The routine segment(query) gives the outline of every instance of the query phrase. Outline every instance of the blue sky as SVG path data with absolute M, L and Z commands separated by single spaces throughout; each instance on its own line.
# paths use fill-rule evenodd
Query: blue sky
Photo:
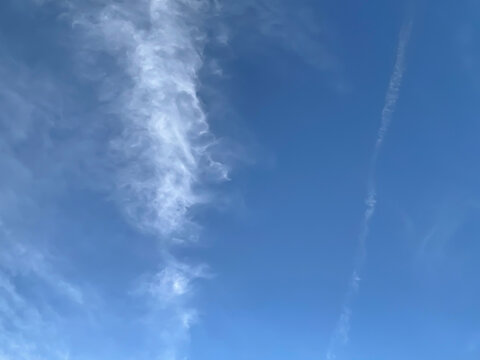
M 325 360 L 476 359 L 480 358 L 480 288 L 478 284 L 480 237 L 480 132 L 479 5 L 474 1 L 329 1 L 241 0 L 236 2 L 200 0 L 5 0 L 0 5 L 0 360 L 192 360 L 320 359 Z

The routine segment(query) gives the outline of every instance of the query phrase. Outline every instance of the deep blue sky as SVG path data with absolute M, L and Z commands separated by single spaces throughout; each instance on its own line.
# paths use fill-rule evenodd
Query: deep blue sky
M 91 0 L 86 2 L 9 0 L 0 3 L 0 278 L 0 360 L 154 360 L 344 359 L 348 360 L 447 359 L 472 360 L 480 357 L 480 288 L 478 284 L 480 243 L 480 141 L 479 5 L 472 1 L 321 1 L 243 0 L 235 3 L 186 0 L 142 1 Z M 398 93 L 382 145 L 376 147 L 385 107 L 396 85 Z M 375 194 L 374 215 L 366 220 L 366 199 L 373 175 Z M 362 225 L 370 229 L 362 245 Z M 400 31 L 412 23 L 408 38 Z M 394 77 L 401 57 L 405 64 Z

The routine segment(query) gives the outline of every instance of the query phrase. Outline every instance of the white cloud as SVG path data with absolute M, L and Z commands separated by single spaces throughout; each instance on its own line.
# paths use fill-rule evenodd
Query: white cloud
M 133 294 L 141 301 L 146 301 L 147 310 L 142 320 L 145 326 L 149 328 L 149 334 L 156 347 L 155 354 L 160 358 L 173 360 L 186 358 L 188 344 L 190 339 L 189 330 L 198 320 L 198 312 L 192 305 L 192 299 L 195 294 L 195 282 L 200 279 L 206 278 L 210 276 L 205 266 L 192 266 L 170 257 L 168 262 L 156 273 L 142 276 L 138 285 Z
M 0 183 L 0 358 L 20 360 L 47 359 L 59 359 L 55 352 L 63 347 L 63 341 L 57 336 L 55 327 L 61 311 L 48 304 L 46 296 L 55 297 L 60 304 L 80 309 L 84 304 L 83 290 L 73 281 L 66 279 L 56 267 L 57 258 L 50 253 L 46 244 L 42 241 L 45 233 L 37 228 L 35 222 L 39 214 L 49 211 L 50 207 L 63 184 L 57 171 L 61 164 L 51 160 L 52 143 L 49 132 L 54 126 L 58 116 L 60 99 L 59 92 L 52 80 L 42 72 L 32 73 L 26 66 L 12 58 L 5 49 L 0 56 L 0 73 L 2 77 L 2 84 L 0 88 L 0 104 L 3 110 L 0 116 L 0 129 L 2 133 L 0 140 L 0 170 L 2 174 Z M 41 198 L 51 196 L 49 205 L 42 204 Z M 50 348 L 54 343 L 55 349 Z
M 227 178 L 227 168 L 213 160 L 210 149 L 215 140 L 211 134 L 198 94 L 198 72 L 203 64 L 202 49 L 205 39 L 202 29 L 202 21 L 207 5 L 205 1 L 144 0 L 136 1 L 134 5 L 124 2 L 108 5 L 93 15 L 76 14 L 75 24 L 83 29 L 87 44 L 94 53 L 108 53 L 124 73 L 119 82 L 106 72 L 103 82 L 107 92 L 115 92 L 119 98 L 111 100 L 110 109 L 121 122 L 123 130 L 120 137 L 112 143 L 112 147 L 123 167 L 119 174 L 118 187 L 122 203 L 129 218 L 143 230 L 168 237 L 175 233 L 187 238 L 190 234 L 186 230 L 193 226 L 188 214 L 192 207 L 207 201 L 206 192 L 202 191 L 202 180 L 213 173 L 220 179 Z
M 170 261 L 158 272 L 152 275 L 143 277 L 139 287 L 138 292 L 145 294 L 154 300 L 157 305 L 166 306 L 182 302 L 192 294 L 193 288 L 193 284 L 196 280 L 211 277 L 205 265 L 197 266 L 189 265 L 185 263 L 181 263 L 177 260 L 170 258 Z
M 158 332 L 160 347 L 158 353 L 165 358 L 174 359 L 184 353 L 183 345 L 188 341 L 188 331 L 198 314 L 191 304 L 192 291 L 195 280 L 206 277 L 205 267 L 182 263 L 169 255 L 169 248 L 177 242 L 197 238 L 199 228 L 190 215 L 193 208 L 210 200 L 207 188 L 210 180 L 220 181 L 228 178 L 228 168 L 214 159 L 212 147 L 216 141 L 210 131 L 205 112 L 198 94 L 199 72 L 204 63 L 203 49 L 206 39 L 204 28 L 207 12 L 211 10 L 209 1 L 185 0 L 141 0 L 133 2 L 120 1 L 95 9 L 74 8 L 70 10 L 82 44 L 82 55 L 91 65 L 84 74 L 91 79 L 99 79 L 102 88 L 101 97 L 109 111 L 119 122 L 120 134 L 110 142 L 112 158 L 116 168 L 116 197 L 130 222 L 139 229 L 160 239 L 163 259 L 162 269 L 156 274 L 142 277 L 136 294 L 142 294 L 150 305 L 147 315 L 153 332 Z M 102 67 L 100 60 L 106 57 L 108 65 Z
M 89 4 L 70 2 L 60 2 L 51 6 L 66 5 L 64 19 L 71 19 L 75 36 L 71 49 L 81 56 L 77 65 L 84 80 L 99 88 L 98 97 L 101 109 L 85 118 L 62 113 L 63 85 L 46 78 L 37 83 L 29 72 L 15 63 L 0 66 L 1 75 L 17 74 L 18 81 L 11 76 L 1 76 L 12 83 L 0 87 L 1 101 L 4 111 L 0 119 L 0 127 L 8 130 L 9 143 L 1 141 L 0 146 L 10 151 L 13 146 L 32 146 L 32 158 L 20 159 L 13 153 L 0 160 L 9 177 L 0 181 L 0 195 L 3 201 L 0 205 L 0 219 L 2 227 L 0 262 L 5 280 L 0 290 L 4 296 L 0 306 L 1 315 L 0 328 L 4 355 L 23 360 L 40 359 L 43 354 L 51 359 L 61 358 L 61 342 L 40 332 L 45 320 L 50 321 L 51 331 L 55 333 L 55 310 L 47 304 L 41 309 L 32 297 L 19 291 L 10 279 L 23 276 L 29 281 L 38 281 L 49 295 L 51 290 L 81 307 L 87 306 L 88 299 L 80 288 L 60 275 L 46 247 L 35 246 L 35 234 L 27 234 L 29 227 L 18 236 L 17 227 L 8 228 L 29 213 L 41 213 L 37 195 L 25 190 L 31 188 L 40 193 L 43 185 L 56 187 L 51 193 L 41 194 L 46 201 L 55 201 L 51 196 L 58 193 L 66 180 L 64 176 L 69 170 L 82 175 L 75 179 L 94 183 L 103 176 L 88 179 L 88 174 L 98 172 L 107 178 L 99 188 L 105 190 L 111 179 L 115 179 L 114 195 L 132 225 L 162 240 L 160 259 L 169 252 L 169 247 L 175 239 L 187 240 L 198 235 L 197 226 L 189 215 L 192 208 L 209 200 L 207 182 L 227 179 L 228 168 L 215 160 L 212 148 L 216 141 L 210 131 L 198 93 L 198 73 L 204 62 L 202 51 L 206 38 L 202 27 L 208 8 L 208 1 L 184 0 L 140 0 L 111 2 L 101 1 Z M 195 280 L 206 276 L 205 267 L 188 265 L 166 256 L 161 271 L 145 280 L 143 295 L 152 306 L 147 315 L 151 317 L 152 331 L 160 334 L 161 342 L 152 356 L 167 354 L 169 358 L 177 358 L 188 338 L 188 331 L 199 315 L 191 304 Z M 52 140 L 49 132 L 56 127 L 74 129 L 73 140 L 60 149 Z M 102 126 L 109 127 L 111 137 L 107 145 L 98 143 L 93 131 Z M 20 327 L 31 325 L 33 331 L 26 333 L 7 331 L 3 325 L 13 321 Z M 35 169 L 41 164 L 44 178 L 41 183 Z M 18 317 L 19 312 L 23 314 L 32 313 L 26 318 Z M 108 148 L 110 154 L 94 150 Z M 44 77 L 38 73 L 35 80 Z
M 318 14 L 312 7 L 305 4 L 296 4 L 292 6 L 278 0 L 244 0 L 225 5 L 226 11 L 240 18 L 245 24 L 239 24 L 243 27 L 247 24 L 254 27 L 256 35 L 260 34 L 265 37 L 278 41 L 282 47 L 299 55 L 308 63 L 323 70 L 333 71 L 338 69 L 339 62 L 329 45 L 332 35 L 332 27 L 324 17 L 318 18 Z

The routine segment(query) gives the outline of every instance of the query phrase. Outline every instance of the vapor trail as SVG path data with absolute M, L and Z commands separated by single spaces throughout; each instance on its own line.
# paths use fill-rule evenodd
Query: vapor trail
M 329 344 L 326 355 L 326 360 L 333 360 L 337 358 L 336 354 L 338 350 L 348 342 L 349 333 L 350 329 L 351 309 L 354 298 L 359 289 L 360 275 L 363 269 L 366 258 L 366 241 L 368 236 L 370 223 L 371 219 L 375 212 L 377 199 L 375 177 L 377 162 L 395 110 L 405 70 L 405 55 L 412 28 L 412 22 L 410 19 L 402 28 L 399 37 L 394 67 L 386 94 L 384 106 L 381 115 L 381 123 L 378 131 L 374 149 L 371 158 L 367 182 L 367 192 L 365 200 L 365 210 L 358 238 L 358 248 L 353 270 L 348 287 L 341 313 Z

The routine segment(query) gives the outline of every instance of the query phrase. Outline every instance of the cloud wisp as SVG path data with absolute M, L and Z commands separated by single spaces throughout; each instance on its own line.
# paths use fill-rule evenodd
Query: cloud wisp
M 107 72 L 100 80 L 108 109 L 120 121 L 121 133 L 111 143 L 112 157 L 118 170 L 116 197 L 130 222 L 141 231 L 157 238 L 160 243 L 161 266 L 158 272 L 141 278 L 138 294 L 143 295 L 151 305 L 149 316 L 165 326 L 152 330 L 159 333 L 160 355 L 165 359 L 185 358 L 181 347 L 188 339 L 188 331 L 197 314 L 189 302 L 195 280 L 206 277 L 204 267 L 183 262 L 171 256 L 171 247 L 198 237 L 197 225 L 190 218 L 191 208 L 209 201 L 206 184 L 227 179 L 229 171 L 225 165 L 214 160 L 212 146 L 215 142 L 198 95 L 199 73 L 204 61 L 202 52 L 206 41 L 205 22 L 212 5 L 207 1 L 185 0 L 143 0 L 134 2 L 117 2 L 106 5 L 99 11 L 85 13 L 78 9 L 74 10 L 74 26 L 78 26 L 86 47 L 84 54 L 88 58 L 106 54 L 116 69 L 114 73 Z
M 405 70 L 405 61 L 406 51 L 412 28 L 412 19 L 404 24 L 400 33 L 393 72 L 391 76 L 386 94 L 384 106 L 381 113 L 381 121 L 376 140 L 374 149 L 371 158 L 367 181 L 367 195 L 365 199 L 365 210 L 357 242 L 358 248 L 354 263 L 354 268 L 349 282 L 347 291 L 340 315 L 329 344 L 326 355 L 326 360 L 333 360 L 337 358 L 337 351 L 347 344 L 349 337 L 352 308 L 353 301 L 360 287 L 361 275 L 366 260 L 367 248 L 366 240 L 367 241 L 371 219 L 375 213 L 377 200 L 376 189 L 375 176 L 378 159 L 386 136 L 392 120 L 399 97 L 399 94 Z
M 198 96 L 198 73 L 203 64 L 202 49 L 206 39 L 202 27 L 208 5 L 207 1 L 144 0 L 133 3 L 117 2 L 106 6 L 94 15 L 77 13 L 74 22 L 74 26 L 80 26 L 85 36 L 87 53 L 97 55 L 102 53 L 110 55 L 118 73 L 106 73 L 102 81 L 103 95 L 107 100 L 110 110 L 121 122 L 121 135 L 111 143 L 122 168 L 118 182 L 118 193 L 128 217 L 143 230 L 168 239 L 172 234 L 189 236 L 185 229 L 189 229 L 188 209 L 207 200 L 200 190 L 202 179 L 213 176 L 223 179 L 227 177 L 227 167 L 213 160 L 210 148 L 214 141 Z
M 156 256 L 157 266 L 146 274 L 139 270 L 136 280 L 124 279 L 124 303 L 131 305 L 131 315 L 128 319 L 133 325 L 144 324 L 150 338 L 145 347 L 134 354 L 122 354 L 126 358 L 160 358 L 165 360 L 184 359 L 190 328 L 198 317 L 192 300 L 197 280 L 209 277 L 208 267 L 184 261 L 172 255 L 174 247 L 197 238 L 200 230 L 190 214 L 194 208 L 210 201 L 209 186 L 228 177 L 228 167 L 215 160 L 214 148 L 216 140 L 209 128 L 206 115 L 199 97 L 199 74 L 204 62 L 203 49 L 207 41 L 206 22 L 214 8 L 209 0 L 181 0 L 95 1 L 77 2 L 67 1 L 38 2 L 42 10 L 55 11 L 66 28 L 62 28 L 72 40 L 61 50 L 74 54 L 76 68 L 67 70 L 74 81 L 68 86 L 94 109 L 84 119 L 75 111 L 85 105 L 72 104 L 71 94 L 65 113 L 56 114 L 56 108 L 43 87 L 30 96 L 34 74 L 29 74 L 19 87 L 0 86 L 0 93 L 7 94 L 0 103 L 11 112 L 0 118 L 0 129 L 9 131 L 13 144 L 0 141 L 0 147 L 12 151 L 12 157 L 0 157 L 0 168 L 8 172 L 7 180 L 0 181 L 0 199 L 31 206 L 33 215 L 40 212 L 37 199 L 24 190 L 29 187 L 42 190 L 37 175 L 32 169 L 37 165 L 45 175 L 45 187 L 62 194 L 70 189 L 68 182 L 81 172 L 83 177 L 72 180 L 94 188 L 98 179 L 101 183 L 94 190 L 114 199 L 130 224 L 155 242 L 146 246 L 161 248 Z M 80 287 L 67 281 L 48 256 L 48 246 L 32 246 L 38 239 L 30 224 L 24 225 L 26 241 L 14 231 L 20 215 L 26 216 L 24 207 L 15 212 L 0 205 L 0 295 L 0 334 L 4 340 L 0 358 L 28 360 L 40 358 L 60 359 L 70 346 L 69 340 L 65 341 L 65 351 L 59 354 L 56 316 L 65 328 L 69 319 L 37 306 L 36 299 L 30 298 L 18 289 L 15 280 L 23 276 L 28 281 L 42 280 L 39 297 L 49 298 L 54 291 L 64 297 L 58 301 L 75 316 L 81 313 L 79 323 L 89 329 L 83 315 L 89 301 Z M 18 159 L 11 149 L 28 151 L 42 159 L 41 166 Z M 52 93 L 63 95 L 64 85 L 60 76 L 52 85 Z M 76 143 L 85 142 L 85 147 L 99 149 L 77 154 Z M 81 238 L 89 245 L 107 252 L 112 251 L 95 243 L 95 239 Z M 60 147 L 63 127 L 68 127 L 72 134 Z M 52 336 L 47 338 L 41 330 L 45 322 L 51 324 Z M 60 215 L 74 222 L 77 208 Z M 96 137 L 76 130 L 94 131 L 102 128 L 102 136 Z M 97 349 L 72 349 L 71 359 L 79 354 Z M 48 192 L 41 200 L 49 204 L 57 201 Z M 100 287 L 90 275 L 81 282 Z M 69 232 L 56 223 L 62 237 L 69 237 Z M 22 333 L 10 324 L 20 328 L 28 325 L 32 331 Z M 102 320 L 117 316 L 112 309 Z M 87 180 L 85 173 L 102 174 Z M 43 354 L 37 351 L 39 345 L 45 347 Z M 88 171 L 78 165 L 83 160 Z M 18 169 L 18 179 L 10 168 Z M 38 103 L 38 98 L 53 108 Z M 71 267 L 86 265 L 72 262 Z M 107 293 L 100 289 L 97 296 Z M 45 237 L 45 243 L 54 241 Z M 86 88 L 91 92 L 83 96 Z
M 42 240 L 55 236 L 42 215 L 51 212 L 56 198 L 63 187 L 62 179 L 58 176 L 57 166 L 61 162 L 44 161 L 49 156 L 53 142 L 48 132 L 55 125 L 59 94 L 54 83 L 40 73 L 35 76 L 21 63 L 12 58 L 3 47 L 0 51 L 0 72 L 4 81 L 0 87 L 0 104 L 4 110 L 0 116 L 0 127 L 2 134 L 0 141 L 0 170 L 3 175 L 0 181 L 0 357 L 6 360 L 15 359 L 24 360 L 50 358 L 60 359 L 66 345 L 62 338 L 58 335 L 62 316 L 67 308 L 85 314 L 87 297 L 83 288 L 59 270 L 59 259 Z M 51 201 L 47 206 L 43 200 L 48 195 Z M 51 298 L 56 300 L 57 308 L 50 303 Z

